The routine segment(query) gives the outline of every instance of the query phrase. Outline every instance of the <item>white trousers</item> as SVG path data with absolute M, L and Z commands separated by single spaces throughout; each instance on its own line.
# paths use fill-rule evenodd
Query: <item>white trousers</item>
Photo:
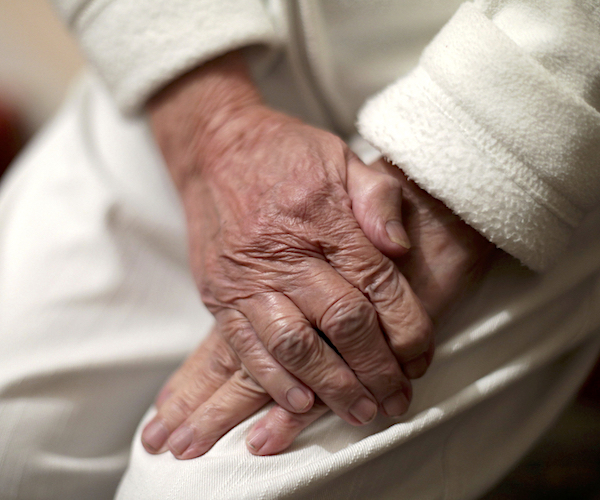
M 408 414 L 400 419 L 379 418 L 368 426 L 355 428 L 328 414 L 303 432 L 289 451 L 275 457 L 255 457 L 245 450 L 244 438 L 250 426 L 266 409 L 235 428 L 202 458 L 179 462 L 169 454 L 154 456 L 145 453 L 139 441 L 140 422 L 164 380 L 208 332 L 212 319 L 201 303 L 188 269 L 184 219 L 179 201 L 144 120 L 122 118 L 96 77 L 87 75 L 57 117 L 21 157 L 2 186 L 0 196 L 0 499 L 109 499 L 117 492 L 118 500 L 149 499 L 461 499 L 475 498 L 502 476 L 552 422 L 577 389 L 593 365 L 600 347 L 600 213 L 592 214 L 578 232 L 573 247 L 557 266 L 542 276 L 530 273 L 510 258 L 497 262 L 475 293 L 464 302 L 438 336 L 436 357 L 427 375 L 414 384 L 414 401 Z

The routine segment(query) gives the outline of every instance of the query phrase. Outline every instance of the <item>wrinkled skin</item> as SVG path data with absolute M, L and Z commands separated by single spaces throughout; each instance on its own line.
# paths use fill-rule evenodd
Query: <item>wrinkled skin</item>
M 250 147 L 235 143 L 239 156 L 229 147 L 227 155 L 219 154 L 218 162 L 228 162 L 228 166 L 218 165 L 207 179 L 188 189 L 184 197 L 191 233 L 203 235 L 191 241 L 191 263 L 203 300 L 217 319 L 220 330 L 253 376 L 284 406 L 287 392 L 296 382 L 290 377 L 289 387 L 278 384 L 282 371 L 273 368 L 276 361 L 311 388 L 337 413 L 351 423 L 364 423 L 372 419 L 376 404 L 398 391 L 408 394 L 409 386 L 399 364 L 422 358 L 432 348 L 429 318 L 393 262 L 375 248 L 360 228 L 352 211 L 347 185 L 348 170 L 365 168 L 337 137 L 271 111 L 261 120 L 254 109 L 249 117 L 238 118 L 241 130 L 255 126 L 243 135 Z M 348 405 L 362 398 L 371 398 L 375 397 L 371 413 L 361 418 Z M 314 327 L 325 333 L 343 357 L 348 366 L 315 333 Z M 298 407 L 291 405 L 296 412 L 305 409 L 308 401 Z M 226 137 L 241 135 L 227 128 Z M 271 365 L 263 364 L 272 355 Z M 259 173 L 252 167 L 260 163 Z M 204 200 L 198 207 L 197 198 Z
M 271 400 L 269 394 L 253 376 L 240 364 L 240 360 L 217 331 L 213 331 L 209 336 L 167 383 L 156 401 L 158 413 L 154 420 L 171 430 L 179 427 L 160 451 L 168 449 L 178 458 L 186 459 L 201 456 L 227 431 Z M 458 302 L 468 288 L 476 284 L 490 259 L 494 248 L 485 238 L 463 222 L 441 203 L 407 180 L 401 171 L 380 160 L 360 174 L 376 177 L 383 174 L 393 177 L 403 189 L 402 216 L 404 226 L 413 245 L 406 255 L 396 260 L 397 266 L 407 279 L 429 315 L 439 322 L 446 310 Z M 304 413 L 295 413 L 277 404 L 252 429 L 248 438 L 248 447 L 252 453 L 263 455 L 279 453 L 291 444 L 299 432 L 328 410 L 328 405 L 318 398 L 311 409 Z M 371 185 L 362 177 L 354 197 L 357 201 L 352 208 L 365 234 L 376 234 L 378 222 L 375 215 L 386 212 L 385 205 L 379 204 L 378 199 L 389 199 L 382 192 L 380 197 L 370 197 Z M 397 196 L 399 191 L 389 183 L 385 189 Z M 419 374 L 425 371 L 428 361 L 424 359 L 422 368 L 415 368 Z M 149 452 L 158 451 L 144 443 Z
M 407 253 L 408 241 L 400 220 L 400 183 L 387 173 L 370 170 L 351 153 L 342 139 L 263 106 L 241 60 L 234 54 L 212 61 L 174 83 L 150 103 L 150 123 L 182 199 L 187 219 L 192 271 L 204 302 L 216 318 L 218 334 L 223 337 L 247 371 L 239 379 L 256 381 L 283 409 L 301 413 L 311 410 L 315 395 L 344 420 L 356 426 L 371 421 L 379 410 L 390 416 L 405 413 L 412 393 L 409 379 L 423 375 L 433 355 L 432 324 L 424 308 L 391 259 Z M 161 418 L 159 426 L 145 432 L 146 446 L 157 451 L 175 428 L 171 418 Z M 376 218 L 361 197 L 364 187 L 382 191 L 391 200 Z M 375 220 L 367 235 L 358 220 Z M 316 328 L 325 334 L 342 358 L 319 335 Z M 364 207 L 361 219 L 354 212 L 354 206 Z M 194 440 L 197 434 L 188 432 L 186 439 Z

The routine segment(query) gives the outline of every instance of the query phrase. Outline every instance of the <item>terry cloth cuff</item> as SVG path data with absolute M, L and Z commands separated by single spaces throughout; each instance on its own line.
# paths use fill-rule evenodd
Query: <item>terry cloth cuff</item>
M 464 4 L 424 52 L 418 68 L 367 102 L 359 114 L 358 127 L 361 134 L 410 177 L 498 246 L 519 259 L 533 270 L 542 270 L 548 267 L 564 249 L 574 228 L 599 200 L 600 114 L 580 97 L 562 88 L 548 71 L 525 52 L 471 4 Z
M 90 2 L 70 16 L 73 29 L 78 32 L 81 43 L 90 61 L 98 68 L 122 111 L 130 113 L 139 111 L 152 94 L 182 74 L 207 61 L 235 49 L 254 44 L 274 44 L 276 35 L 268 14 L 260 0 L 197 0 L 192 2 L 185 0 L 114 0 Z

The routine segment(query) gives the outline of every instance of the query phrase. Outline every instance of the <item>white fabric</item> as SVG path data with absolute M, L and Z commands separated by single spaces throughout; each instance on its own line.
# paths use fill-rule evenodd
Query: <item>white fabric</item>
M 54 2 L 65 20 L 77 34 L 81 45 L 90 61 L 98 68 L 120 106 L 126 112 L 138 111 L 150 96 L 174 79 L 193 68 L 221 54 L 253 44 L 276 45 L 278 37 L 265 6 L 260 0 L 143 0 L 55 0 Z
M 89 75 L 58 117 L 19 161 L 0 191 L 0 417 L 0 488 L 2 499 L 110 499 L 128 460 L 128 448 L 136 426 L 165 377 L 207 331 L 212 320 L 201 304 L 187 267 L 185 228 L 181 208 L 143 119 L 124 119 L 99 81 Z M 408 415 L 395 421 L 382 418 L 361 429 L 327 415 L 301 435 L 290 451 L 276 457 L 252 457 L 244 447 L 244 435 L 257 416 L 232 431 L 205 457 L 180 463 L 169 455 L 151 456 L 144 452 L 136 435 L 129 465 L 117 499 L 249 499 L 266 498 L 389 499 L 473 499 L 500 477 L 543 431 L 570 398 L 596 359 L 600 338 L 600 213 L 593 213 L 578 232 L 575 245 L 558 266 L 539 277 L 509 258 L 497 263 L 484 282 L 438 336 L 438 351 L 430 372 L 414 385 L 415 399 Z
M 533 269 L 544 269 L 557 259 L 585 214 L 598 205 L 600 197 L 600 50 L 600 9 L 597 2 L 504 1 L 491 3 L 493 7 L 464 4 L 423 53 L 418 68 L 371 100 L 360 113 L 359 126 L 361 134 L 432 194 L 439 198 L 492 241 Z

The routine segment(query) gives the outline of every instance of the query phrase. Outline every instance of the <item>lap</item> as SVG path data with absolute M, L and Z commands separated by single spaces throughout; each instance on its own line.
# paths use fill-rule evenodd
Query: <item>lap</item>
M 414 400 L 407 415 L 393 420 L 380 417 L 367 427 L 351 427 L 330 413 L 305 430 L 289 450 L 275 457 L 257 457 L 247 452 L 244 441 L 246 433 L 266 409 L 234 429 L 203 457 L 189 461 L 178 461 L 169 454 L 149 455 L 143 450 L 138 434 L 132 443 L 132 458 L 117 495 L 118 500 L 143 499 L 154 493 L 166 498 L 289 499 L 462 499 L 476 498 L 503 476 L 551 424 L 571 398 L 595 362 L 600 344 L 598 336 L 598 274 L 593 272 L 597 243 L 573 251 L 567 266 L 536 277 L 510 259 L 497 262 L 482 284 L 454 315 L 441 333 L 436 357 L 428 373 L 414 384 Z M 152 417 L 152 408 L 144 419 Z

